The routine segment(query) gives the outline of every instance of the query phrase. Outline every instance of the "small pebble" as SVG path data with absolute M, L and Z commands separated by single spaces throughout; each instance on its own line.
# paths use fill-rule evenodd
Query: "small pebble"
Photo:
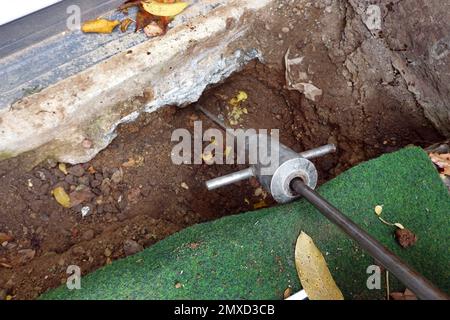
M 90 214 L 91 210 L 92 209 L 88 206 L 85 206 L 81 208 L 81 213 L 82 217 L 85 217 Z
M 142 245 L 133 240 L 126 240 L 123 246 L 125 255 L 128 256 L 135 254 L 143 250 L 144 249 Z

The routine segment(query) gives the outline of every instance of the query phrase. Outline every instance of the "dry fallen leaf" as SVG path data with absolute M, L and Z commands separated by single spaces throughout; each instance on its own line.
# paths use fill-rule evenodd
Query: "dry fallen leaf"
M 226 146 L 224 154 L 226 158 L 227 157 L 232 153 L 230 152 L 234 149 L 230 146 Z
M 165 32 L 163 27 L 160 26 L 157 22 L 153 21 L 152 21 L 143 29 L 145 34 L 148 36 L 146 37 L 154 37 L 162 35 Z
M 247 108 L 241 106 L 242 102 L 245 102 L 248 98 L 248 97 L 247 93 L 243 91 L 239 91 L 237 95 L 228 101 L 229 107 L 228 120 L 231 125 L 237 125 L 241 121 L 241 117 L 243 114 L 247 114 L 248 112 Z
M 266 200 L 262 200 L 258 202 L 253 205 L 254 210 L 255 209 L 259 209 L 268 207 L 268 204 L 264 201 Z
M 375 208 L 375 213 L 379 216 L 381 215 L 383 208 L 383 206 L 379 205 L 378 204 Z
M 127 168 L 136 167 L 140 167 L 144 164 L 145 158 L 142 156 L 139 155 L 134 158 L 129 158 L 128 161 L 123 163 L 122 166 L 123 167 Z
M 442 174 L 450 177 L 450 153 L 444 154 L 430 153 L 429 156 L 432 161 L 436 166 L 440 168 Z
M 406 248 L 414 245 L 417 241 L 417 236 L 411 231 L 407 229 L 403 228 L 404 229 L 398 228 L 395 232 L 395 237 L 397 241 L 400 245 L 401 247 Z
M 203 153 L 202 156 L 203 161 L 207 164 L 212 164 L 213 162 L 214 155 L 210 152 L 205 152 L 207 153 Z
M 286 300 L 287 299 L 291 296 L 293 292 L 292 288 L 288 287 L 284 292 L 283 294 L 283 298 Z
M 132 7 L 137 7 L 137 11 L 135 20 L 136 24 L 135 31 L 143 30 L 147 36 L 152 37 L 161 35 L 165 33 L 170 22 L 173 17 L 169 17 L 157 16 L 152 14 L 144 9 L 144 2 L 140 0 L 128 0 L 117 9 L 123 13 L 128 14 L 128 9 Z M 159 0 L 164 4 L 170 4 L 176 2 L 175 0 Z
M 138 31 L 143 29 L 157 18 L 143 9 L 142 5 L 139 5 L 138 7 L 138 11 L 136 15 L 136 27 L 135 31 Z
M 374 210 L 376 215 L 377 215 L 379 220 L 385 224 L 390 226 L 394 226 L 398 228 L 399 229 L 405 229 L 405 228 L 402 224 L 398 223 L 392 223 L 387 221 L 381 217 L 382 212 L 383 210 L 383 206 L 379 205 L 377 205 Z
M 86 170 L 91 174 L 95 174 L 96 172 L 95 168 L 92 166 L 91 166 Z
M 86 33 L 112 33 L 112 32 L 116 26 L 120 24 L 120 21 L 116 20 L 98 19 L 94 19 L 96 20 L 92 20 L 84 22 L 81 28 L 82 31 Z
M 67 168 L 65 163 L 59 163 L 58 167 L 60 171 L 64 173 L 66 176 L 68 173 Z
M 390 297 L 394 300 L 418 300 L 417 296 L 411 291 L 411 290 L 407 289 L 402 293 L 403 292 L 392 292 L 390 295 Z
M 70 198 L 69 196 L 62 187 L 57 187 L 52 191 L 53 195 L 58 203 L 62 206 L 66 208 L 70 208 L 71 206 Z
M 163 17 L 170 17 L 175 16 L 181 13 L 189 4 L 184 2 L 168 3 L 163 3 L 151 0 L 147 2 L 142 2 L 143 8 L 148 12 L 153 15 Z
M 176 283 L 175 286 L 175 288 L 179 289 L 182 288 L 182 284 L 180 283 Z
M 126 32 L 129 27 L 133 21 L 133 20 L 129 18 L 125 18 L 125 19 L 121 21 L 120 25 L 120 29 L 122 33 Z
M 247 100 L 248 98 L 248 96 L 246 92 L 244 91 L 239 91 L 237 95 L 230 100 L 229 103 L 232 106 L 237 106 L 242 102 Z
M 325 259 L 310 237 L 302 231 L 297 240 L 295 251 L 295 262 L 300 281 L 310 300 L 344 300 L 343 296 L 340 290 L 337 286 L 327 266 Z

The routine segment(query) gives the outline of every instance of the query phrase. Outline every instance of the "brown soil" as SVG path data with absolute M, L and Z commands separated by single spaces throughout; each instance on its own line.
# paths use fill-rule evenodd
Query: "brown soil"
M 61 172 L 56 163 L 48 162 L 29 171 L 25 170 L 19 158 L 0 163 L 0 232 L 13 237 L 0 246 L 0 299 L 9 294 L 14 299 L 32 299 L 47 290 L 65 282 L 67 265 L 79 265 L 85 274 L 139 249 L 140 245 L 147 247 L 175 232 L 194 224 L 232 214 L 253 210 L 255 205 L 260 206 L 264 195 L 254 196 L 258 185 L 256 181 L 245 182 L 209 193 L 204 186 L 205 180 L 237 170 L 239 166 L 173 165 L 170 156 L 172 147 L 171 136 L 174 129 L 186 128 L 192 131 L 194 120 L 202 120 L 204 129 L 215 126 L 211 121 L 191 107 L 183 109 L 168 107 L 144 116 L 135 123 L 122 126 L 114 142 L 89 163 L 70 168 L 68 176 Z M 422 116 L 386 97 L 362 107 L 350 107 L 335 104 L 332 96 L 324 97 L 320 104 L 312 104 L 297 92 L 285 89 L 284 71 L 280 68 L 271 68 L 255 62 L 220 85 L 207 91 L 199 102 L 213 113 L 227 117 L 227 102 L 240 90 L 247 91 L 249 99 L 243 104 L 248 110 L 239 126 L 246 128 L 280 129 L 281 142 L 299 151 L 331 142 L 338 144 L 339 152 L 316 161 L 322 183 L 360 162 L 400 148 L 408 144 L 428 145 L 442 138 Z M 61 186 L 68 192 L 77 192 L 82 203 L 71 209 L 62 208 L 50 193 L 56 186 Z M 80 212 L 85 205 L 90 207 L 90 214 L 83 218 Z M 268 197 L 265 204 L 273 205 Z

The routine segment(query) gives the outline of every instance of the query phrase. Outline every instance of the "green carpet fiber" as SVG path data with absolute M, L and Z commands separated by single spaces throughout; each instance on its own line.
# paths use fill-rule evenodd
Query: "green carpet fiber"
M 294 246 L 299 233 L 303 231 L 310 235 L 324 255 L 337 284 L 347 299 L 383 298 L 385 294 L 385 282 L 383 277 L 381 290 L 368 290 L 366 284 L 368 275 L 365 270 L 375 262 L 334 225 L 329 222 L 310 204 L 302 200 L 291 204 L 223 218 L 212 222 L 196 225 L 177 233 L 133 256 L 117 261 L 82 278 L 82 289 L 70 291 L 63 286 L 44 294 L 40 299 L 281 299 L 286 288 L 290 286 L 296 291 L 301 289 L 294 263 Z M 386 155 L 353 168 L 321 187 L 319 192 L 363 228 L 446 292 L 450 292 L 449 271 L 449 228 L 450 198 L 435 169 L 425 153 L 420 148 L 407 148 L 398 152 Z M 383 216 L 388 221 L 401 223 L 415 233 L 419 239 L 414 247 L 403 249 L 398 245 L 393 236 L 394 228 L 381 223 L 373 212 L 376 205 L 384 205 Z M 391 291 L 404 287 L 391 275 Z

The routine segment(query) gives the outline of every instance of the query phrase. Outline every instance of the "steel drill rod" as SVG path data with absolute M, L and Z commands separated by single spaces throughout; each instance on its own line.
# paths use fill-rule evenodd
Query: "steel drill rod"
M 448 300 L 449 297 L 420 274 L 414 270 L 392 252 L 385 247 L 337 209 L 319 194 L 310 188 L 299 178 L 295 178 L 291 183 L 290 188 L 302 196 L 312 204 L 328 219 L 339 227 L 377 261 L 393 274 L 400 281 L 409 289 L 415 293 L 418 298 L 425 300 Z
M 253 168 L 251 167 L 246 169 L 231 173 L 227 175 L 212 179 L 206 182 L 207 189 L 210 191 L 213 190 L 235 183 L 245 180 L 246 180 L 254 176 Z

